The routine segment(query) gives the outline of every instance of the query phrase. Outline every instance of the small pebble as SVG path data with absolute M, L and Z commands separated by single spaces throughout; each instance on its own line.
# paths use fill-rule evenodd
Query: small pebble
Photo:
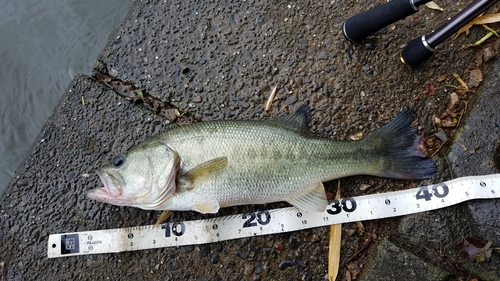
M 76 177 L 77 173 L 76 171 L 69 171 L 71 172 L 67 173 L 66 177 L 68 182 L 71 181 Z
M 244 274 L 245 276 L 249 276 L 250 275 L 254 272 L 255 266 L 251 263 L 247 263 L 246 265 L 245 263 Z
M 221 244 L 216 244 L 214 247 L 214 251 L 219 252 L 219 253 L 222 252 L 223 248 Z
M 372 75 L 373 75 L 373 71 L 369 65 L 363 65 L 362 68 L 362 70 L 366 72 L 367 74 Z
M 328 54 L 326 51 L 321 51 L 318 55 L 318 60 L 327 60 L 329 55 Z
M 297 250 L 299 246 L 299 243 L 297 238 L 295 237 L 291 237 L 290 240 L 290 246 L 293 250 Z
M 295 260 L 293 261 L 296 266 L 299 267 L 305 267 L 305 263 L 302 259 L 296 258 L 297 259 L 293 259 Z
M 45 130 L 44 133 L 44 138 L 42 138 L 46 141 L 49 141 L 51 137 L 51 132 L 49 130 Z
M 169 270 L 176 270 L 180 268 L 180 264 L 177 260 L 173 259 L 174 260 L 170 260 L 167 262 L 167 266 Z
M 228 263 L 224 265 L 224 269 L 229 269 L 234 267 L 235 266 L 235 262 L 233 261 L 232 261 L 228 262 Z
M 200 257 L 207 257 L 210 253 L 211 251 L 210 246 L 206 245 L 202 245 L 201 247 L 200 245 Z
M 17 186 L 20 187 L 27 186 L 28 184 L 28 180 L 24 179 L 19 179 L 16 183 Z
M 249 254 L 245 252 L 239 251 L 235 251 L 234 254 L 238 257 L 242 259 L 247 259 Z
M 285 246 L 281 243 L 278 242 L 274 244 L 274 248 L 279 251 L 283 251 L 285 248 Z M 265 253 L 265 248 L 264 251 Z
M 483 50 L 483 52 L 482 57 L 484 62 L 487 62 L 491 60 L 496 56 L 494 50 L 490 47 L 488 47 Z
M 279 267 L 280 270 L 284 270 L 292 266 L 294 266 L 294 262 L 291 260 L 284 260 L 280 262 L 278 267 Z
M 238 103 L 240 107 L 245 108 L 249 108 L 250 106 L 250 104 L 244 101 L 239 101 Z
M 218 254 L 213 254 L 210 259 L 211 263 L 213 264 L 217 264 L 220 260 L 220 258 Z
M 292 95 L 288 97 L 285 101 L 285 105 L 289 106 L 290 105 L 294 104 L 298 99 L 296 94 L 292 94 Z
M 269 255 L 271 253 L 272 249 L 270 248 L 263 248 L 263 250 L 264 254 Z
M 378 46 L 374 43 L 366 43 L 365 45 L 366 49 L 371 51 L 372 50 L 376 50 L 374 49 Z
M 209 279 L 205 276 L 201 276 L 197 278 L 196 281 L 208 281 Z
M 249 249 L 254 253 L 258 253 L 260 249 L 260 248 L 252 243 L 251 242 L 248 246 Z
M 196 103 L 198 103 L 202 101 L 202 99 L 200 95 L 199 94 L 195 94 L 193 95 L 193 99 L 192 101 Z M 198 89 L 198 88 L 199 87 L 195 88 Z
M 263 268 L 261 263 L 259 262 L 257 262 L 254 267 L 255 271 L 256 274 L 259 275 L 263 272 Z
M 194 246 L 190 245 L 185 246 L 181 247 L 181 252 L 184 253 L 189 253 L 193 251 L 194 250 Z

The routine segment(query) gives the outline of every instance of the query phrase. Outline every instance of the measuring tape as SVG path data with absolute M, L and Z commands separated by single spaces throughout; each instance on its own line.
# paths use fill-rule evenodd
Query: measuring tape
M 201 220 L 166 223 L 153 229 L 153 225 L 115 229 L 88 231 L 50 235 L 48 242 L 48 258 L 80 255 L 109 253 L 178 246 L 209 243 L 253 236 L 287 232 L 335 224 L 392 217 L 439 209 L 460 203 L 468 200 L 496 198 L 500 198 L 500 173 L 492 175 L 464 177 L 432 185 L 399 191 L 353 197 L 330 201 L 326 210 L 322 213 L 302 211 L 294 207 L 283 208 Z

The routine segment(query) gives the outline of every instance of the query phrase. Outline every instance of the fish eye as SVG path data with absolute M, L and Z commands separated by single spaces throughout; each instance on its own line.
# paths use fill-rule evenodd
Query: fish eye
M 119 168 L 122 167 L 126 160 L 126 157 L 124 155 L 120 155 L 118 156 L 113 160 L 113 164 L 115 168 Z

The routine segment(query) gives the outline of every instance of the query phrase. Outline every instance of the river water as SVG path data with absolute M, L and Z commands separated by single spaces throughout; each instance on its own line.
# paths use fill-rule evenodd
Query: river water
M 78 73 L 90 74 L 93 62 L 106 44 L 108 39 L 118 27 L 133 4 L 133 0 L 14 0 L 0 0 L 1 7 L 0 12 L 0 176 L 0 195 L 4 192 L 15 170 L 25 156 L 31 144 L 52 112 L 74 75 Z

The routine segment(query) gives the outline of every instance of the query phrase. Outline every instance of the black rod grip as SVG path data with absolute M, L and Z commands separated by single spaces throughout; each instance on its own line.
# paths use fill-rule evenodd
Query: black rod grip
M 356 42 L 381 29 L 416 12 L 418 11 L 418 8 L 414 5 L 412 0 L 394 0 L 384 4 L 373 8 L 350 18 L 345 21 L 343 25 L 343 34 L 348 40 Z M 424 2 L 429 2 L 430 1 L 422 1 Z
M 425 36 L 424 36 L 413 39 L 402 52 L 400 56 L 402 63 L 410 67 L 415 66 L 425 61 L 431 57 L 434 53 L 434 48 L 430 47 L 426 40 Z

